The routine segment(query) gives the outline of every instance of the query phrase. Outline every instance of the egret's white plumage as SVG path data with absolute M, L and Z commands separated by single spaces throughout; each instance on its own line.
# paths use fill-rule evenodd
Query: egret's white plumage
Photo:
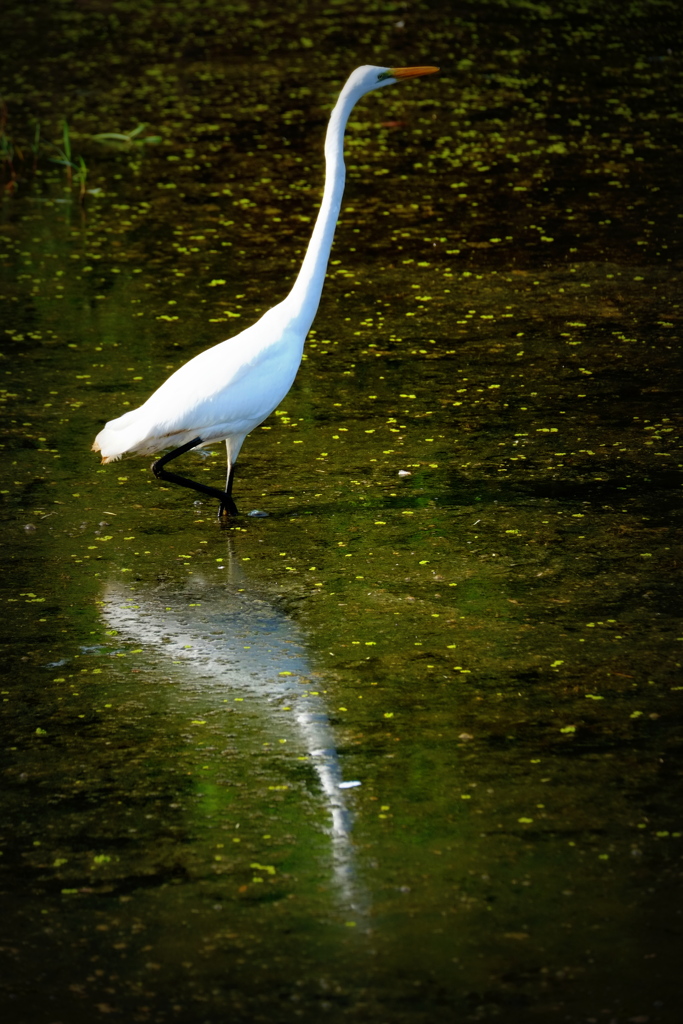
M 104 464 L 130 454 L 149 455 L 168 448 L 175 449 L 153 466 L 156 475 L 221 498 L 220 513 L 237 511 L 231 497 L 233 467 L 245 437 L 275 409 L 291 387 L 301 361 L 304 342 L 318 308 L 344 188 L 343 136 L 350 112 L 362 95 L 405 78 L 428 74 L 439 69 L 433 67 L 395 68 L 364 66 L 355 70 L 347 81 L 331 114 L 325 141 L 326 177 L 321 206 L 300 272 L 288 296 L 241 333 L 197 355 L 171 375 L 142 406 L 108 422 L 96 438 L 92 449 L 101 453 Z M 199 447 L 224 439 L 227 447 L 228 473 L 225 493 L 165 471 L 163 465 L 189 448 Z

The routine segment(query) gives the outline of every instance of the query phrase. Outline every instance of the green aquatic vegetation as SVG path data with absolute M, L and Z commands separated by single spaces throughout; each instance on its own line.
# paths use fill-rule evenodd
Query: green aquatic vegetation
M 93 140 L 111 148 L 124 151 L 141 150 L 147 145 L 154 145 L 162 142 L 162 137 L 158 135 L 141 135 L 147 126 L 144 122 L 139 124 L 129 132 L 99 132 L 91 136 Z
M 87 190 L 86 186 L 88 174 L 88 170 L 85 160 L 82 155 L 72 156 L 71 137 L 68 122 L 65 118 L 62 124 L 62 140 L 61 147 L 57 144 L 53 144 L 59 153 L 59 157 L 50 157 L 51 161 L 64 167 L 68 186 L 76 185 L 78 189 L 78 197 L 79 203 L 83 204 Z
M 15 154 L 14 146 L 3 129 L 0 133 L 0 158 L 5 172 L 12 182 L 15 172 L 13 163 Z
M 8 111 L 4 102 L 0 108 L 0 166 L 8 180 L 5 185 L 6 191 L 14 191 L 18 182 L 27 180 L 39 171 L 42 154 L 57 150 L 58 156 L 49 156 L 49 162 L 57 164 L 64 168 L 68 187 L 75 185 L 78 190 L 78 201 L 82 204 L 87 193 L 96 194 L 99 189 L 87 189 L 88 167 L 83 154 L 75 155 L 72 149 L 72 135 L 66 118 L 62 119 L 60 144 L 44 140 L 41 123 L 37 118 L 34 122 L 32 135 L 26 143 L 18 143 L 7 132 Z
M 8 110 L 6 102 L 0 97 L 0 180 L 6 177 L 4 187 L 7 192 L 12 192 L 15 186 L 20 166 L 24 158 L 22 149 L 7 132 L 8 117 Z M 37 125 L 34 141 L 37 145 L 39 138 L 39 125 Z
M 71 140 L 68 122 L 65 118 L 62 123 L 62 143 L 61 147 L 57 144 L 53 144 L 58 151 L 59 156 L 51 158 L 53 162 L 57 163 L 64 166 L 69 186 L 72 182 L 73 172 L 77 166 L 72 162 L 71 145 Z

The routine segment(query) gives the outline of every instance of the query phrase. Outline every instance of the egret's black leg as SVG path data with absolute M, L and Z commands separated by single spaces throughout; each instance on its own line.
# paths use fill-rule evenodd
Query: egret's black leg
M 152 464 L 152 471 L 157 478 L 193 489 L 199 492 L 219 499 L 221 503 L 219 515 L 237 514 L 237 509 L 229 491 L 224 492 L 214 487 L 209 486 L 179 475 L 164 469 L 167 463 L 201 444 L 203 438 L 197 437 L 191 441 L 171 451 Z M 232 478 L 232 472 L 229 478 L 229 484 L 231 490 Z
M 228 475 L 225 494 L 222 498 L 218 513 L 219 517 L 230 515 L 237 515 L 238 511 L 235 503 L 232 497 L 232 489 L 234 473 L 234 465 L 231 465 Z

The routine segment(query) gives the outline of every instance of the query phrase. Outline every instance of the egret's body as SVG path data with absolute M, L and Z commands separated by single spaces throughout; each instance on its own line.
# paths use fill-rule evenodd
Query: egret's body
M 249 328 L 194 357 L 172 374 L 142 406 L 108 422 L 95 440 L 93 450 L 100 451 L 104 463 L 132 454 L 147 455 L 169 448 L 173 449 L 152 466 L 157 476 L 218 497 L 221 502 L 219 515 L 237 512 L 231 493 L 234 465 L 246 435 L 271 414 L 290 389 L 300 364 L 305 340 L 317 311 L 344 189 L 343 137 L 348 117 L 356 102 L 366 93 L 404 78 L 427 74 L 439 70 L 432 67 L 393 69 L 365 66 L 355 70 L 346 83 L 331 114 L 325 142 L 326 176 L 322 203 L 302 266 L 290 294 Z M 228 473 L 225 493 L 164 470 L 165 463 L 192 448 L 205 446 L 218 440 L 226 440 Z

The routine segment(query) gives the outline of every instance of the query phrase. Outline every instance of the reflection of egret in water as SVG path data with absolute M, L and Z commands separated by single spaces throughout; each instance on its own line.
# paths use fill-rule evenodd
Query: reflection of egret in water
M 303 690 L 300 679 L 309 684 L 312 670 L 306 656 L 302 633 L 288 616 L 249 590 L 249 582 L 232 563 L 229 581 L 211 584 L 194 574 L 185 591 L 162 586 L 154 590 L 109 583 L 104 589 L 102 613 L 108 627 L 118 630 L 121 636 L 155 649 L 179 667 L 184 683 L 201 690 L 202 698 L 224 699 L 226 693 L 257 696 L 269 718 L 269 725 L 283 731 L 283 718 L 295 724 L 292 741 L 307 752 L 316 771 L 332 821 L 334 878 L 347 906 L 356 905 L 359 898 L 353 880 L 354 871 L 350 813 L 346 805 L 341 767 L 324 698 L 315 687 Z M 293 716 L 276 715 L 284 704 L 292 704 Z

